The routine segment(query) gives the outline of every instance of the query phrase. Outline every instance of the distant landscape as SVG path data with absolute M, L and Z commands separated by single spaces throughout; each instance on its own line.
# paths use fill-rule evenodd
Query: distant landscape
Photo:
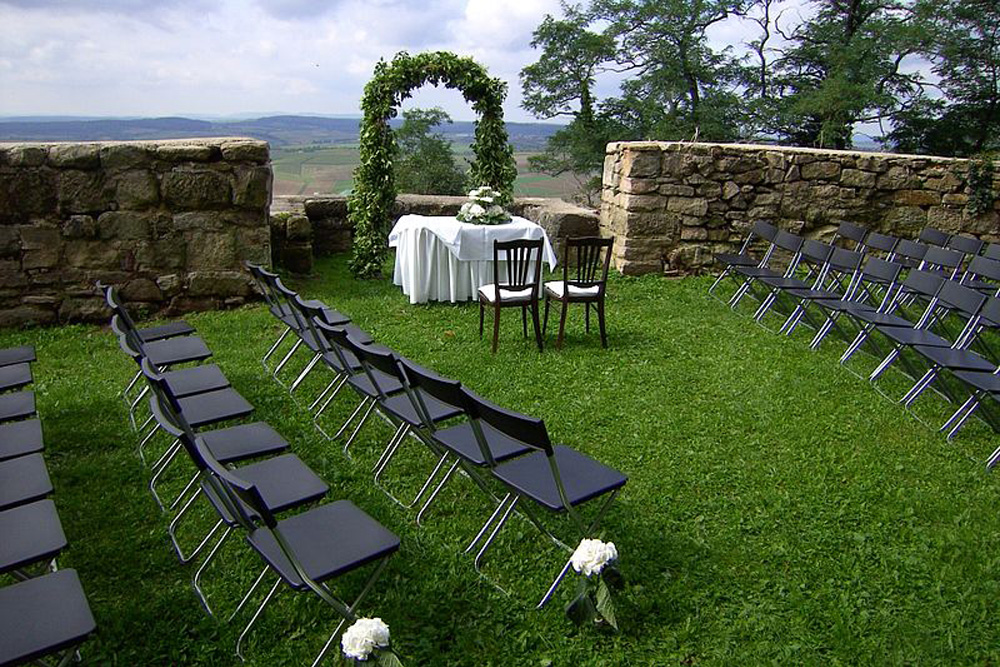
M 246 136 L 269 141 L 275 178 L 274 194 L 282 195 L 347 194 L 351 189 L 353 172 L 358 163 L 358 144 L 359 118 L 283 115 L 241 120 L 205 120 L 180 117 L 121 119 L 113 118 L 0 118 L 0 141 L 99 141 L 150 140 L 218 136 Z M 515 195 L 571 198 L 579 187 L 571 176 L 551 177 L 528 169 L 528 158 L 543 149 L 548 137 L 560 128 L 556 125 L 539 123 L 508 123 L 507 127 L 518 165 L 518 177 L 515 183 Z M 438 128 L 451 142 L 461 165 L 473 158 L 469 147 L 474 135 L 473 122 L 459 121 Z

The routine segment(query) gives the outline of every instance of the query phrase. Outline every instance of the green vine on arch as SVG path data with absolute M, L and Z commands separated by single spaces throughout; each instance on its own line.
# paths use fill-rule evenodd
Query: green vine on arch
M 428 83 L 458 89 L 478 115 L 472 147 L 475 157 L 470 169 L 470 179 L 476 186 L 487 185 L 504 194 L 504 206 L 511 201 L 516 168 L 503 117 L 502 104 L 506 96 L 507 86 L 502 80 L 488 76 L 486 69 L 470 58 L 447 52 L 431 52 L 412 55 L 400 51 L 389 64 L 381 59 L 376 66 L 374 76 L 365 87 L 362 103 L 363 119 L 360 137 L 360 164 L 354 173 L 354 189 L 348 203 L 350 219 L 354 227 L 354 252 L 350 268 L 357 277 L 372 278 L 380 276 L 387 248 L 388 225 L 396 197 L 393 169 L 397 148 L 389 122 L 397 113 L 399 105 L 417 88 Z

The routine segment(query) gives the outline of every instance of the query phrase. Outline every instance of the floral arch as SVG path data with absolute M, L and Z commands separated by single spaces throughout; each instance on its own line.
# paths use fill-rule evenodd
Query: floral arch
M 428 83 L 459 89 L 478 115 L 472 147 L 476 158 L 470 168 L 470 180 L 477 185 L 487 185 L 501 192 L 509 204 L 516 169 L 503 118 L 502 104 L 506 96 L 507 85 L 499 79 L 490 77 L 485 68 L 471 59 L 446 52 L 431 52 L 412 55 L 401 51 L 388 63 L 382 59 L 376 66 L 374 76 L 365 87 L 362 103 L 363 118 L 360 137 L 360 164 L 355 173 L 353 192 L 349 200 L 349 218 L 354 226 L 354 252 L 350 268 L 357 277 L 371 278 L 379 276 L 387 250 L 386 243 L 389 222 L 396 195 L 393 173 L 393 162 L 397 149 L 389 120 L 396 116 L 399 105 L 416 89 Z

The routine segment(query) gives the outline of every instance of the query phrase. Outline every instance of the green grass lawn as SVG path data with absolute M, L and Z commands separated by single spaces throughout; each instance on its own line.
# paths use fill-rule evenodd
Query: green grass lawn
M 487 558 L 486 571 L 510 596 L 477 576 L 462 549 L 491 509 L 469 480 L 458 479 L 445 492 L 422 526 L 372 486 L 369 472 L 390 433 L 386 425 L 371 421 L 353 448 L 354 462 L 314 430 L 306 411 L 264 373 L 258 361 L 280 328 L 262 306 L 189 316 L 236 388 L 293 444 L 294 451 L 331 484 L 331 499 L 349 498 L 399 535 L 403 545 L 361 612 L 386 620 L 407 665 L 892 664 L 994 664 L 1000 656 L 996 633 L 1000 528 L 998 479 L 981 464 L 997 442 L 992 430 L 971 423 L 951 445 L 836 363 L 842 345 L 832 339 L 815 354 L 807 350 L 805 332 L 789 340 L 769 333 L 706 296 L 707 279 L 612 278 L 608 300 L 610 350 L 601 350 L 597 334 L 584 335 L 581 309 L 571 312 L 565 349 L 539 353 L 521 336 L 519 316 L 506 311 L 497 355 L 478 336 L 478 310 L 473 304 L 412 306 L 390 281 L 358 282 L 348 276 L 345 256 L 318 262 L 315 278 L 293 282 L 296 289 L 342 310 L 380 341 L 507 407 L 544 418 L 554 440 L 577 448 L 631 476 L 607 517 L 605 538 L 616 542 L 627 583 L 616 597 L 621 634 L 575 628 L 563 614 L 573 586 L 564 585 L 547 609 L 532 610 L 563 558 L 529 524 L 514 519 Z M 98 623 L 99 633 L 82 650 L 87 664 L 237 664 L 232 649 L 240 627 L 206 617 L 189 587 L 190 569 L 177 563 L 166 537 L 167 522 L 146 491 L 148 477 L 116 393 L 135 369 L 105 328 L 72 326 L 0 333 L 0 345 L 36 344 L 35 384 L 57 504 L 70 544 L 59 565 L 78 569 Z M 245 650 L 250 665 L 302 664 L 313 657 L 335 624 L 333 613 L 318 598 L 284 593 L 268 609 Z M 205 578 L 210 599 L 224 618 L 257 572 L 258 559 L 234 539 Z M 434 460 L 411 442 L 386 473 L 386 481 L 397 493 L 413 493 Z M 328 425 L 346 417 L 352 406 L 345 396 L 329 411 Z M 188 474 L 179 467 L 164 487 L 178 490 Z M 312 395 L 326 378 L 319 370 L 300 398 Z M 925 405 L 941 418 L 945 408 L 928 396 Z M 357 578 L 343 582 L 347 595 L 357 588 Z

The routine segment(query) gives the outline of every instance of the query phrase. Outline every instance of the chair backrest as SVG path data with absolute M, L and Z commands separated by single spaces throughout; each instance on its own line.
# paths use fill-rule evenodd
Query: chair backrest
M 950 237 L 945 247 L 962 253 L 971 256 L 978 256 L 986 244 L 982 240 L 971 237 L 956 234 Z
M 856 248 L 864 245 L 865 238 L 868 234 L 868 229 L 864 227 L 842 220 L 835 233 L 832 242 L 835 243 L 841 239 L 846 239 L 853 242 Z
M 1000 260 L 1000 243 L 989 243 L 983 252 L 983 256 L 989 258 L 989 259 Z
M 922 261 L 928 250 L 929 246 L 925 244 L 907 239 L 901 239 L 895 247 L 891 259 L 895 259 L 900 257 L 916 261 Z
M 896 283 L 904 267 L 900 264 L 869 255 L 862 272 L 864 280 L 872 282 L 881 282 Z
M 968 265 L 966 275 L 962 277 L 964 281 L 980 277 L 995 281 L 1000 281 L 1000 261 L 983 256 L 975 256 Z M 1000 284 L 996 286 L 1000 289 Z
M 321 340 L 320 344 L 325 346 L 328 350 L 334 354 L 340 363 L 342 369 L 350 374 L 361 373 L 365 372 L 355 362 L 356 357 L 350 348 L 347 339 L 348 333 L 343 325 L 331 325 L 319 317 L 313 317 L 311 323 Z
M 960 252 L 934 246 L 928 248 L 921 264 L 921 268 L 926 269 L 937 269 L 948 273 L 949 277 L 955 277 L 964 259 L 964 255 Z
M 116 335 L 125 337 L 132 348 L 144 353 L 144 348 L 142 340 L 134 328 L 128 325 L 128 320 L 122 316 L 121 312 L 115 312 L 112 316 L 110 326 L 112 330 Z
M 329 352 L 331 349 L 327 337 L 321 334 L 315 322 L 323 320 L 323 308 L 319 306 L 309 304 L 296 293 L 292 301 L 293 309 L 295 313 L 293 317 L 297 314 L 302 323 L 302 331 L 309 333 L 319 347 L 322 352 Z
M 941 247 L 944 247 L 948 242 L 951 235 L 932 227 L 925 227 L 920 233 L 918 237 L 919 241 Z
M 888 254 L 892 253 L 900 241 L 898 237 L 875 232 L 871 232 L 865 239 L 865 245 L 868 252 L 874 250 Z
M 398 363 L 398 355 L 387 348 L 379 349 L 356 339 L 351 333 L 345 331 L 344 335 L 341 339 L 347 349 L 351 351 L 362 363 L 362 372 L 368 375 L 372 385 L 378 393 L 380 397 L 385 398 L 387 394 L 371 371 L 374 368 L 400 381 L 403 385 L 404 389 L 408 388 L 405 377 Z M 415 405 L 415 409 L 419 412 L 420 408 Z
M 285 304 L 296 323 L 295 329 L 300 332 L 306 330 L 307 326 L 302 313 L 296 305 L 297 293 L 284 285 L 280 278 L 276 277 L 273 282 L 276 295 L 280 302 Z
M 195 438 L 194 448 L 205 464 L 207 471 L 215 482 L 213 486 L 224 503 L 226 508 L 241 526 L 249 531 L 255 530 L 256 525 L 251 513 L 256 516 L 269 528 L 275 528 L 277 521 L 255 485 L 239 476 L 216 460 L 202 438 Z
M 859 270 L 864 261 L 865 256 L 862 252 L 855 250 L 848 250 L 843 248 L 835 247 L 829 261 L 831 268 L 841 272 L 851 272 Z
M 541 254 L 543 246 L 543 240 L 536 240 L 494 241 L 493 252 L 493 263 L 494 283 L 497 289 L 502 288 L 516 290 L 531 288 L 533 296 L 537 296 L 541 273 Z
M 479 419 L 488 424 L 496 430 L 533 448 L 545 452 L 548 456 L 553 456 L 553 448 L 543 420 L 505 409 L 490 402 L 471 392 L 465 391 L 470 400 L 470 407 L 469 414 L 475 419 Z
M 986 295 L 964 286 L 955 281 L 947 280 L 943 284 L 937 296 L 938 302 L 946 305 L 949 309 L 961 311 L 967 316 L 972 316 L 978 313 L 987 299 Z
M 941 274 L 924 270 L 914 269 L 909 272 L 903 283 L 905 290 L 923 295 L 926 297 L 935 297 L 945 281 Z
M 108 306 L 112 309 L 113 313 L 119 315 L 127 329 L 135 330 L 135 324 L 130 314 L 118 295 L 116 288 L 113 286 L 107 286 L 105 293 L 105 299 Z
M 817 240 L 808 239 L 803 241 L 801 249 L 802 258 L 809 263 L 815 265 L 821 265 L 827 263 L 834 250 L 834 246 Z
M 563 277 L 565 284 L 583 288 L 597 286 L 602 293 L 605 288 L 610 262 L 614 238 L 588 237 L 569 237 L 565 239 L 564 252 Z M 575 264 L 575 278 L 570 275 L 571 257 Z
M 439 375 L 407 359 L 400 357 L 398 361 L 403 370 L 405 378 L 403 382 L 404 387 L 409 392 L 425 426 L 430 430 L 434 430 L 436 426 L 430 415 L 424 398 L 425 394 L 436 399 L 441 402 L 456 407 L 469 416 L 470 401 L 460 382 Z
M 979 313 L 980 321 L 981 324 L 992 328 L 1000 328 L 1000 297 L 988 296 Z

